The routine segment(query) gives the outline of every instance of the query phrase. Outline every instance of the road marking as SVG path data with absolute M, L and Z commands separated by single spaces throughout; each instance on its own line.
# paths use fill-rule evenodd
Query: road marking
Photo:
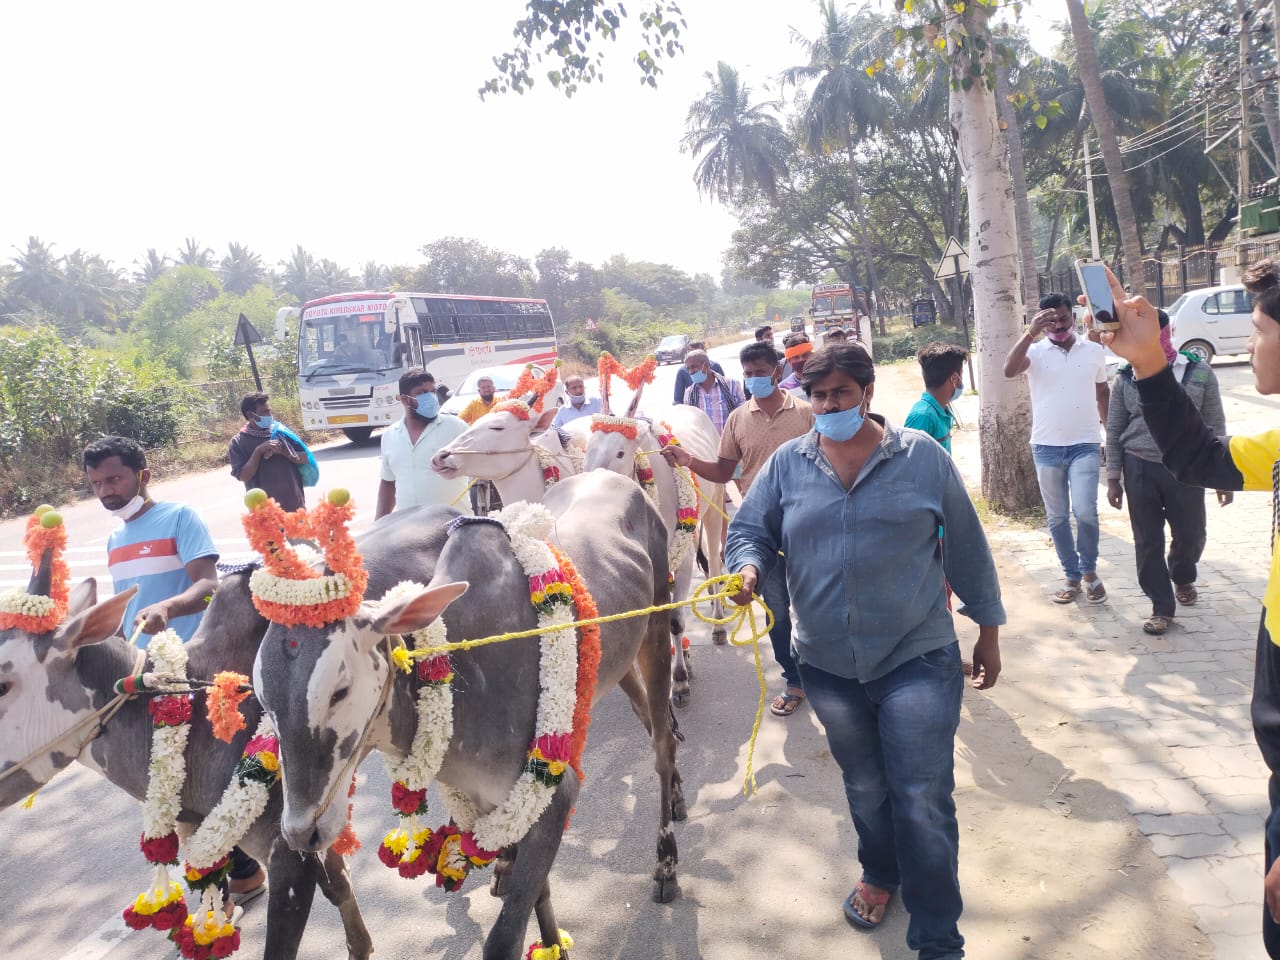
M 120 914 L 115 914 L 63 956 L 60 960 L 101 960 L 105 957 L 130 935 L 132 931 L 126 926 Z

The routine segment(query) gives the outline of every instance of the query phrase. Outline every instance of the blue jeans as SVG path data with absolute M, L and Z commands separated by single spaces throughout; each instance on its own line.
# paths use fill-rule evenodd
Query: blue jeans
M 792 625 L 790 613 L 790 598 L 786 577 L 786 561 L 780 555 L 764 579 L 761 594 L 774 616 L 774 627 L 770 632 L 770 636 L 774 657 L 781 668 L 783 680 L 787 687 L 803 688 L 792 648 Z
M 1100 445 L 1086 443 L 1067 446 L 1032 445 L 1033 459 L 1046 512 L 1049 531 L 1066 579 L 1078 583 L 1084 574 L 1096 573 L 1099 536 L 1099 527 L 1097 503 L 1100 468 Z M 1073 540 L 1069 514 L 1074 514 L 1076 521 L 1076 534 Z
M 953 745 L 958 724 L 964 680 L 958 643 L 953 643 L 907 662 L 886 675 L 865 684 L 798 663 L 807 698 L 826 731 L 830 749 L 840 768 L 857 836 L 862 880 L 884 890 L 899 890 L 909 917 L 907 944 L 923 960 L 956 960 L 963 957 L 963 940 L 957 925 L 962 909 L 958 878 L 958 829 L 955 811 Z

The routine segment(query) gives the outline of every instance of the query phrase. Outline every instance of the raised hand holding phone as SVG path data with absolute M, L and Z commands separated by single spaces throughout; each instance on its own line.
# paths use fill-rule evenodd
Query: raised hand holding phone
M 1094 322 L 1094 328 L 1103 331 L 1113 331 L 1119 329 L 1121 324 L 1115 308 L 1116 300 L 1121 299 L 1112 292 L 1110 271 L 1102 260 L 1081 259 L 1076 261 L 1077 272 L 1085 298 L 1085 304 Z
M 1127 297 L 1123 288 L 1108 266 L 1103 263 L 1102 268 L 1110 289 L 1110 299 L 1113 305 L 1115 327 L 1102 330 L 1099 342 L 1133 365 L 1135 374 L 1140 379 L 1159 373 L 1169 364 L 1159 340 L 1160 329 L 1157 311 L 1143 296 Z M 1087 321 L 1092 328 L 1099 328 L 1095 319 L 1091 315 Z

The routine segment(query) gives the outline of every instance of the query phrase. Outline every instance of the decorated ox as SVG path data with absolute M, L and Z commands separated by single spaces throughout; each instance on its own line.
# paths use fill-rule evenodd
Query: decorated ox
M 32 793 L 77 759 L 140 801 L 146 799 L 153 726 L 146 698 L 116 694 L 116 682 L 141 672 L 144 653 L 116 633 L 133 590 L 97 603 L 95 580 L 89 579 L 70 591 L 65 612 L 32 630 L 17 626 L 22 616 L 0 616 L 0 700 L 0 807 L 6 807 Z M 270 885 L 264 960 L 292 960 L 296 955 L 317 885 L 341 911 L 350 960 L 365 960 L 373 949 L 351 887 L 344 858 L 326 847 L 300 856 L 290 851 L 280 835 L 281 798 L 278 789 L 238 845 L 266 865 Z M 209 678 L 222 669 L 249 673 L 266 624 L 250 603 L 246 574 L 223 578 L 193 639 L 185 646 L 190 677 Z M 202 709 L 192 712 L 186 755 L 189 760 L 178 813 L 179 833 L 188 832 L 206 817 L 223 796 L 250 735 L 246 731 L 227 744 L 215 738 Z M 51 551 L 45 552 L 27 589 L 0 596 L 0 609 L 10 600 L 36 610 L 53 592 L 50 583 L 67 572 Z M 250 733 L 258 720 L 256 707 L 250 710 Z
M 695 545 L 700 529 L 710 578 L 721 575 L 724 485 L 704 483 L 700 496 L 699 483 L 686 468 L 673 468 L 655 453 L 667 442 L 679 442 L 696 458 L 715 461 L 719 443 L 713 424 L 701 409 L 682 405 L 673 407 L 660 425 L 636 415 L 643 388 L 653 375 L 644 365 L 631 371 L 622 370 L 607 353 L 601 361 L 601 389 L 605 413 L 592 418 L 584 465 L 586 471 L 602 469 L 630 477 L 640 483 L 657 505 L 668 532 L 673 600 L 690 598 L 696 551 Z M 678 706 L 687 705 L 690 689 L 689 653 L 683 644 L 685 610 L 678 607 L 670 616 L 671 643 L 674 650 L 672 700 Z M 620 418 L 610 414 L 608 381 L 611 372 L 619 373 L 635 391 L 625 414 Z M 717 645 L 726 642 L 726 629 L 719 624 L 713 628 L 712 639 Z M 712 601 L 712 618 L 722 618 L 724 611 L 719 599 Z
M 599 626 L 597 646 L 553 625 L 590 614 L 591 598 L 602 615 L 645 609 L 668 596 L 665 529 L 655 510 L 635 484 L 604 473 L 566 478 L 546 493 L 545 506 L 516 503 L 491 519 L 465 518 L 452 521 L 442 550 L 443 522 L 422 522 L 417 537 L 394 535 L 379 522 L 361 541 L 367 598 L 354 612 L 322 626 L 272 624 L 255 664 L 255 690 L 278 727 L 285 786 L 284 835 L 297 850 L 323 850 L 337 836 L 345 819 L 345 787 L 366 748 L 383 751 L 393 776 L 392 803 L 408 827 L 388 834 L 379 851 L 381 861 L 408 877 L 432 871 L 440 885 L 456 890 L 472 866 L 489 863 L 503 851 L 507 872 L 495 889 L 505 900 L 482 951 L 486 960 L 517 960 L 531 910 L 536 913 L 543 943 L 560 946 L 547 879 L 580 781 L 566 761 L 569 740 L 579 753 L 590 704 L 617 682 L 642 706 L 661 782 L 660 824 L 653 896 L 664 903 L 677 894 L 675 840 L 670 820 L 684 813 L 668 699 L 671 654 L 662 618 L 647 614 Z M 412 669 L 401 635 L 417 648 L 520 631 L 542 634 L 426 657 Z M 451 823 L 428 831 L 418 829 L 430 781 L 439 784 Z M 592 648 L 599 652 L 594 690 L 589 681 Z M 544 536 L 572 563 L 556 562 Z M 575 608 L 559 605 L 572 592 Z

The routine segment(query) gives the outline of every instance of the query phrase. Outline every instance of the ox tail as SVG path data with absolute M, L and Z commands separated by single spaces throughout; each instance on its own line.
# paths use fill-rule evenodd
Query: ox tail
M 709 576 L 709 562 L 703 544 L 704 538 L 700 535 L 697 540 L 696 555 L 696 562 L 697 566 L 701 571 L 704 577 Z

